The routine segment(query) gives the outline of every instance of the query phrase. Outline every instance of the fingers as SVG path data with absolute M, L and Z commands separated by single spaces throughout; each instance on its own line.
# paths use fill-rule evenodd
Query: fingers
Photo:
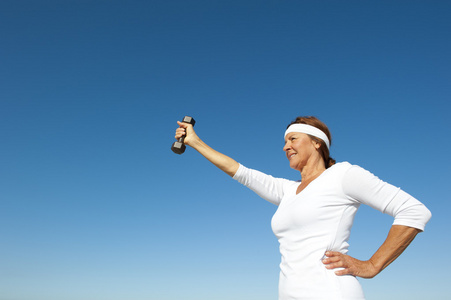
M 180 127 L 176 129 L 176 133 L 175 138 L 178 139 L 183 136 L 186 135 L 187 129 L 190 125 L 191 126 L 193 125 L 183 122 L 177 121 L 177 123 L 179 126 Z
M 350 275 L 354 275 L 350 268 L 346 268 L 346 269 L 339 270 L 334 272 L 337 276 Z
M 325 264 L 327 269 L 330 269 L 341 268 L 345 267 L 345 262 L 346 264 L 345 258 L 343 254 L 338 252 L 326 252 L 326 254 L 327 258 L 323 259 L 323 264 Z
M 326 251 L 325 254 L 327 257 L 334 257 L 344 255 L 340 252 L 334 251 Z
M 325 252 L 326 258 L 322 261 L 327 269 L 331 270 L 336 269 L 335 273 L 337 276 L 348 275 L 358 276 L 364 278 L 372 278 L 377 275 L 377 271 L 373 264 L 369 261 L 362 261 L 354 258 L 348 255 L 338 252 L 330 251 Z
M 192 124 L 183 122 L 177 121 L 177 123 L 179 126 L 180 127 L 176 129 L 176 132 L 175 137 L 177 140 L 184 136 L 185 136 L 184 141 L 184 142 L 186 145 L 190 145 L 192 140 L 197 138 L 197 135 L 196 135 Z
M 326 266 L 325 267 L 330 270 L 334 269 L 341 268 L 343 269 L 335 271 L 335 274 L 339 276 L 351 274 L 353 273 L 351 268 L 353 267 L 353 262 L 350 257 L 346 255 L 339 252 L 332 251 L 328 251 L 325 253 L 326 257 L 323 261 L 323 262 Z
M 179 128 L 181 128 L 185 129 L 189 131 L 193 130 L 193 125 L 188 123 L 177 121 L 177 123 L 179 126 Z
M 324 264 L 328 264 L 340 262 L 343 258 L 343 254 L 339 252 L 331 251 L 327 251 L 325 254 L 326 258 L 322 260 Z
M 178 139 L 186 134 L 186 132 L 185 128 L 180 128 L 182 127 L 176 129 L 176 131 L 175 138 Z
M 180 127 L 185 128 L 187 127 L 188 123 L 184 123 L 184 122 L 177 121 L 177 123 Z

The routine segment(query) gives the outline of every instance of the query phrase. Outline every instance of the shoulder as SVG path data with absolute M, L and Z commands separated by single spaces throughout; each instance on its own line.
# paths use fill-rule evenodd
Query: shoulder
M 353 165 L 346 161 L 342 162 L 339 162 L 333 165 L 327 169 L 327 172 L 330 173 L 337 175 L 342 173 L 343 174 L 345 173 L 354 166 L 355 165 Z
M 260 183 L 267 182 L 275 182 L 284 186 L 289 186 L 294 184 L 299 183 L 299 181 L 295 181 L 270 175 L 255 169 L 249 168 L 239 163 L 239 167 L 233 178 L 234 179 L 243 183 L 253 181 Z
M 352 164 L 346 161 L 343 162 L 339 162 L 328 168 L 327 170 L 330 170 L 331 172 L 338 173 L 345 173 L 352 169 L 353 170 L 357 170 L 369 172 L 360 166 L 355 164 Z
M 352 164 L 346 161 L 344 162 L 340 162 L 335 164 L 327 169 L 327 174 L 328 173 L 330 177 L 342 183 L 347 182 L 353 182 L 362 180 L 369 177 L 376 177 L 365 169 L 356 164 Z

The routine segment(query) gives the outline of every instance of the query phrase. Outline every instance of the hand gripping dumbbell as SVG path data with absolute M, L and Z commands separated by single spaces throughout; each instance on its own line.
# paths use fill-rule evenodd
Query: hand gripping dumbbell
M 172 151 L 177 154 L 181 154 L 185 152 L 186 147 L 184 143 L 185 135 L 178 139 L 178 141 L 174 142 L 171 148 Z M 182 121 L 182 122 L 192 124 L 193 127 L 195 125 L 195 121 L 192 117 L 186 116 L 185 116 Z

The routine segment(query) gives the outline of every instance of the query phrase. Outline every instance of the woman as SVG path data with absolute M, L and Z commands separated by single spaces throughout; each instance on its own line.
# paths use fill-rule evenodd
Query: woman
M 178 122 L 179 127 L 176 131 L 176 140 L 185 134 L 185 144 L 191 146 L 219 168 L 246 186 L 271 203 L 278 205 L 278 209 L 272 219 L 272 229 L 279 241 L 281 256 L 279 287 L 279 300 L 319 299 L 324 300 L 362 300 L 364 296 L 360 285 L 356 277 L 371 278 L 378 274 L 401 254 L 419 232 L 423 231 L 431 216 L 429 210 L 417 200 L 402 190 L 380 180 L 369 172 L 359 167 L 346 162 L 336 163 L 329 155 L 331 136 L 327 126 L 315 117 L 298 117 L 286 129 L 284 150 L 291 168 L 300 171 L 302 180 L 294 181 L 273 177 L 245 167 L 231 158 L 212 149 L 198 137 L 190 124 Z M 365 204 L 393 216 L 395 220 L 385 241 L 369 260 L 362 261 L 347 255 L 350 232 L 355 214 L 360 204 Z

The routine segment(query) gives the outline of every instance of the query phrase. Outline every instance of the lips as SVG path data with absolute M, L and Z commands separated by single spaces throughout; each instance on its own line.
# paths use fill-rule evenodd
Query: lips
M 287 154 L 287 158 L 290 160 L 291 160 L 293 156 L 298 155 L 295 153 L 290 153 L 292 154 Z

